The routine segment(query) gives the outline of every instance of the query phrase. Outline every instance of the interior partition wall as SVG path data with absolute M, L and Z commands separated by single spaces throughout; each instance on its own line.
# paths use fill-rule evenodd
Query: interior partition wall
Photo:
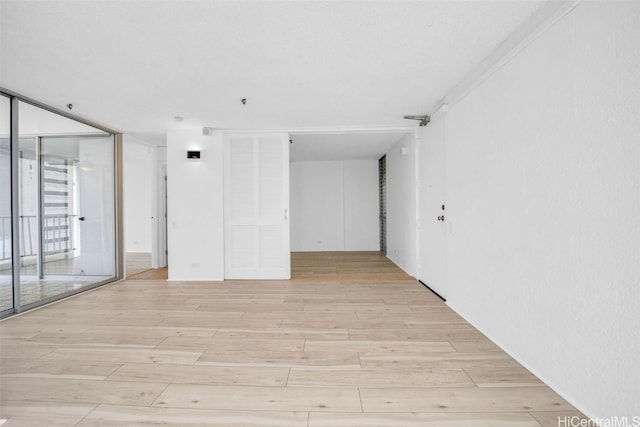
M 98 286 L 117 280 L 122 277 L 121 168 L 121 135 L 107 128 L 87 122 L 9 91 L 2 90 L 0 98 L 0 207 L 2 246 L 0 250 L 0 316 L 4 317 L 28 309 Z

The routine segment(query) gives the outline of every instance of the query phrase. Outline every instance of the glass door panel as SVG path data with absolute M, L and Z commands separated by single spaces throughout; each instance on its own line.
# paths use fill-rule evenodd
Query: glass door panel
M 39 249 L 39 225 L 38 221 L 39 197 L 39 190 L 38 179 L 39 175 L 37 137 L 25 137 L 21 135 L 18 142 L 19 157 L 18 166 L 19 198 L 19 218 L 20 260 L 20 278 L 24 281 L 37 281 L 40 275 L 38 263 Z
M 115 204 L 114 143 L 113 138 L 109 136 L 100 138 L 85 138 L 79 139 L 78 199 L 79 219 L 81 226 L 81 259 L 82 271 L 84 275 L 115 277 Z
M 41 145 L 41 156 L 40 160 L 41 174 L 42 204 L 42 223 L 43 275 L 81 275 L 81 270 L 76 259 L 78 253 L 75 242 L 78 227 L 76 223 L 77 218 L 75 204 L 76 172 L 78 160 L 77 138 L 66 138 L 42 137 L 40 141 Z
M 21 269 L 20 295 L 22 308 L 28 308 L 60 298 L 115 278 L 115 145 L 113 136 L 85 125 L 27 104 L 20 103 L 20 165 Z
M 114 144 L 112 136 L 100 137 L 72 136 L 74 137 L 41 137 L 41 152 L 43 203 L 43 241 L 44 257 L 43 270 L 45 277 L 59 275 L 78 276 L 78 280 L 100 280 L 115 276 L 115 216 L 114 193 L 115 186 L 114 165 Z
M 13 309 L 12 253 L 11 195 L 10 121 L 10 99 L 4 96 L 0 96 L 0 237 L 1 241 L 0 248 L 0 313 Z

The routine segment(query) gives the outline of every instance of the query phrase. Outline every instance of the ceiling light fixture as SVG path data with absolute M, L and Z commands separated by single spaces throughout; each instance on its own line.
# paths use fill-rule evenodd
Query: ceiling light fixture
M 403 119 L 416 120 L 420 121 L 419 126 L 422 127 L 426 126 L 430 121 L 431 120 L 429 115 L 408 115 L 403 117 L 405 118 Z

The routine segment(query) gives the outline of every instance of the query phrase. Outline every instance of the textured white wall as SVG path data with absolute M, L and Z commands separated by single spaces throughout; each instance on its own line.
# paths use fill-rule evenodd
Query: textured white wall
M 416 184 L 415 163 L 416 159 L 414 134 L 409 134 L 399 141 L 386 155 L 387 219 L 387 257 L 412 276 L 416 277 Z M 406 154 L 402 155 L 401 149 L 406 146 Z
M 153 222 L 151 218 L 154 214 L 152 208 L 154 169 L 154 157 L 153 148 L 125 134 L 123 143 L 124 183 L 124 210 L 125 252 L 151 252 L 152 246 L 152 234 Z
M 378 160 L 351 160 L 344 162 L 344 195 L 345 251 L 379 251 L 380 247 L 379 210 L 379 187 Z
M 167 132 L 168 206 L 168 250 L 169 280 L 224 280 L 223 202 L 223 157 L 222 134 L 217 132 L 212 136 L 202 136 L 201 128 L 193 130 L 175 130 Z M 201 160 L 190 160 L 185 157 L 188 150 L 201 150 Z
M 290 169 L 291 247 L 291 251 L 344 251 L 344 214 L 343 161 L 324 161 L 322 162 L 293 162 Z
M 291 163 L 291 251 L 379 251 L 378 194 L 378 172 L 377 160 L 296 162 Z
M 447 113 L 447 216 L 453 223 L 453 232 L 448 237 L 448 304 L 568 399 L 592 417 L 640 416 L 640 315 L 640 73 L 640 2 L 584 2 L 519 54 Z

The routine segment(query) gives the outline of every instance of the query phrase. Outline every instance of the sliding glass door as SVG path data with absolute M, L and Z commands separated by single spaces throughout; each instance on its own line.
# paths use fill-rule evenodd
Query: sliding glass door
M 1 240 L 0 255 L 0 315 L 4 313 L 10 313 L 13 308 L 12 249 L 12 229 L 11 206 L 11 161 L 10 138 L 10 101 L 8 97 L 0 96 L 0 236 Z
M 72 137 L 42 137 L 40 141 L 41 147 L 41 175 L 43 230 L 43 272 L 45 276 L 65 275 L 96 279 L 107 278 L 115 275 L 115 212 L 114 195 L 115 187 L 114 164 L 114 142 L 111 136 L 76 136 Z
M 18 140 L 19 159 L 18 164 L 19 210 L 18 236 L 20 247 L 20 261 L 19 268 L 20 274 L 15 281 L 26 284 L 20 295 L 21 304 L 25 304 L 38 299 L 37 293 L 41 293 L 33 286 L 41 276 L 39 261 L 40 252 L 39 223 L 38 211 L 39 207 L 39 188 L 38 183 L 39 179 L 38 156 L 38 138 L 21 134 Z
M 116 190 L 117 183 L 115 135 L 17 99 L 1 95 L 0 140 L 0 207 L 2 246 L 0 250 L 0 317 L 49 302 L 118 279 L 117 249 Z

